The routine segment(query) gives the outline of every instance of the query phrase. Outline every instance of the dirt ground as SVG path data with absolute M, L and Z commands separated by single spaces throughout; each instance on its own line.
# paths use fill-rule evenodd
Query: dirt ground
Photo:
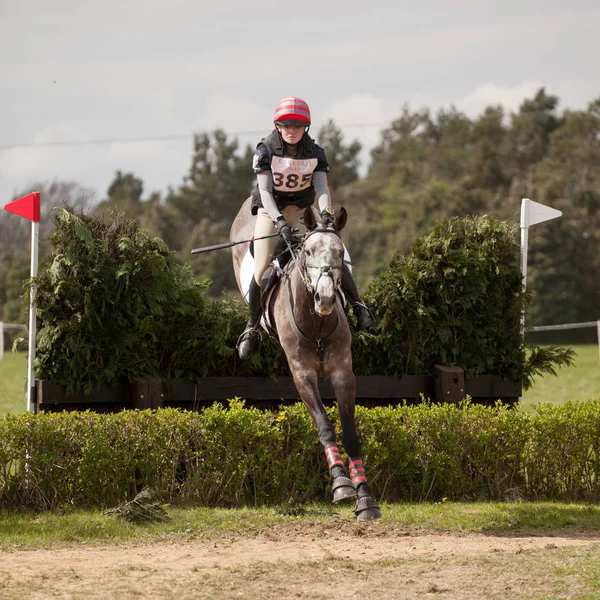
M 139 598 L 162 599 L 215 599 L 236 598 L 269 600 L 293 598 L 330 599 L 415 599 L 430 598 L 455 600 L 511 598 L 576 598 L 599 592 L 600 572 L 595 571 L 600 553 L 600 535 L 579 533 L 534 536 L 433 533 L 407 528 L 390 528 L 379 524 L 334 526 L 289 524 L 250 536 L 230 536 L 217 540 L 204 540 L 201 534 L 185 541 L 163 541 L 145 545 L 74 545 L 57 549 L 0 550 L 0 599 L 116 599 Z

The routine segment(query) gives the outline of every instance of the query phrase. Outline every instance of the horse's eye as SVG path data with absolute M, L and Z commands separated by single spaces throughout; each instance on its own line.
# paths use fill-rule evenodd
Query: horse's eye
M 306 251 L 306 255 L 309 256 L 311 256 L 311 252 L 308 248 Z

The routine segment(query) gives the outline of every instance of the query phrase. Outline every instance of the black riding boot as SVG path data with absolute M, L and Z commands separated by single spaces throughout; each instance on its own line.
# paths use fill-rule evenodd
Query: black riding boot
M 342 288 L 352 305 L 354 314 L 357 320 L 357 330 L 367 330 L 373 325 L 374 320 L 369 310 L 360 297 L 357 287 L 350 270 L 346 264 L 344 263 L 342 271 Z
M 239 355 L 242 360 L 246 360 L 252 356 L 257 350 L 259 346 L 261 338 L 260 327 L 260 319 L 262 311 L 260 304 L 260 286 L 253 277 L 251 281 L 248 293 L 249 313 L 248 322 L 246 328 L 239 338 L 236 347 Z

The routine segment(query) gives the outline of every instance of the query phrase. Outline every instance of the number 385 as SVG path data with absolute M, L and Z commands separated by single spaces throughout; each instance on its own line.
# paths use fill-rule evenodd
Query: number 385
M 278 188 L 283 187 L 287 188 L 292 189 L 299 187 L 304 187 L 309 184 L 311 180 L 312 174 L 303 174 L 301 178 L 298 174 L 291 173 L 284 177 L 283 173 L 273 172 L 273 178 L 274 186 Z

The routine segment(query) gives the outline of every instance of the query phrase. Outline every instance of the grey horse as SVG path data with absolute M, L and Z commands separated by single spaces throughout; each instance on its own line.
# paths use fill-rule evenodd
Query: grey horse
M 360 440 L 357 435 L 355 421 L 356 382 L 352 367 L 351 334 L 346 314 L 339 294 L 344 254 L 344 247 L 339 234 L 346 223 L 347 213 L 342 207 L 334 223 L 324 227 L 317 219 L 311 207 L 304 212 L 304 224 L 307 230 L 297 250 L 293 251 L 269 303 L 269 319 L 285 354 L 298 392 L 317 427 L 319 439 L 324 448 L 332 483 L 333 499 L 335 503 L 356 498 L 355 513 L 360 521 L 377 519 L 382 516 L 378 504 L 371 496 L 362 459 Z M 342 428 L 342 442 L 349 459 L 349 476 L 337 446 L 335 429 L 326 412 L 319 393 L 319 379 L 331 379 L 336 396 Z M 249 198 L 242 206 L 232 225 L 230 236 L 232 241 L 253 238 L 255 216 L 251 215 Z M 243 295 L 240 269 L 249 244 L 239 244 L 232 247 L 234 270 L 238 286 Z

